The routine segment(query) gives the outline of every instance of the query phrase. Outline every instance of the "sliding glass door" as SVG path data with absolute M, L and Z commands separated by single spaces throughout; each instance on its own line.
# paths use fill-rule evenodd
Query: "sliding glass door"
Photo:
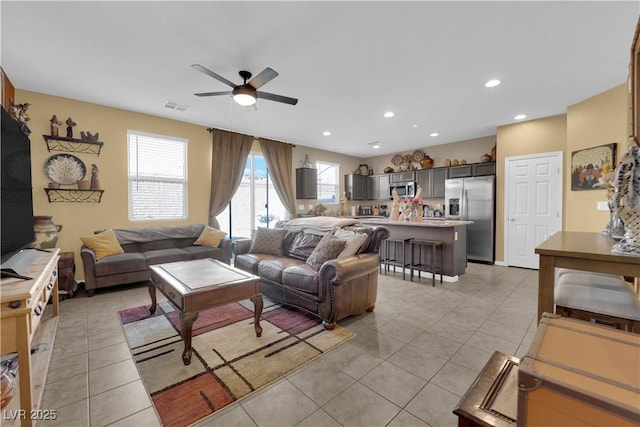
M 222 230 L 230 232 L 230 238 L 251 237 L 253 230 L 259 227 L 273 228 L 278 221 L 286 218 L 286 210 L 282 204 L 270 179 L 264 158 L 260 153 L 251 153 L 247 159 L 243 176 L 241 183 L 232 200 L 225 210 L 217 216 Z

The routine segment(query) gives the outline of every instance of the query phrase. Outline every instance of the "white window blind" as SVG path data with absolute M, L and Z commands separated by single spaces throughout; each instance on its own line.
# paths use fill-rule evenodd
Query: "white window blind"
M 186 154 L 187 140 L 159 135 L 155 135 L 129 130 L 128 135 L 128 171 L 129 193 L 129 217 L 130 221 L 152 220 L 185 219 L 187 215 L 187 173 Z

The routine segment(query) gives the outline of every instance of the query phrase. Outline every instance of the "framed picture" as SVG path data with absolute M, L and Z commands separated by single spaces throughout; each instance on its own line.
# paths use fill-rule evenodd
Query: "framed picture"
M 616 149 L 616 143 L 612 143 L 572 152 L 571 160 L 571 190 L 576 191 L 606 189 L 605 182 L 609 173 L 613 173 L 615 169 Z

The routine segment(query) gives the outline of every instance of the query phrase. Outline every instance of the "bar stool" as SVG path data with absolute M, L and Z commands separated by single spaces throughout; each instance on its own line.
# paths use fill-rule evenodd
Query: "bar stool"
M 413 238 L 397 239 L 389 239 L 384 240 L 384 251 L 382 254 L 382 246 L 381 244 L 380 273 L 382 270 L 382 266 L 384 266 L 385 276 L 389 270 L 389 266 L 393 266 L 394 273 L 397 266 L 402 267 L 403 279 L 404 281 L 406 278 L 405 267 L 409 266 L 411 262 L 407 262 L 407 249 L 409 249 L 409 242 L 413 240 Z M 400 248 L 402 252 L 399 257 L 398 250 Z M 391 254 L 391 249 L 393 249 L 393 257 Z
M 440 283 L 442 283 L 443 245 L 443 241 L 439 240 L 413 240 L 411 243 L 410 276 L 410 280 L 413 281 L 414 274 L 414 270 L 418 270 L 418 278 L 420 278 L 420 273 L 423 271 L 432 273 L 432 286 L 435 286 L 435 281 L 436 273 L 440 273 Z M 426 249 L 430 249 L 430 256 L 429 263 L 423 262 L 422 247 Z M 416 250 L 417 249 L 418 258 L 416 263 L 415 257 Z M 435 264 L 439 257 L 439 263 Z M 438 252 L 440 253 L 438 258 Z

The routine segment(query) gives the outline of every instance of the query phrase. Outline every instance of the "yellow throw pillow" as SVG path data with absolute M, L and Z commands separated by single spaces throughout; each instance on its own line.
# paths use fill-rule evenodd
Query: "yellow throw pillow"
M 216 248 L 219 247 L 220 243 L 227 233 L 216 229 L 206 225 L 204 229 L 198 238 L 194 243 L 194 245 L 208 246 Z
M 90 236 L 79 237 L 86 246 L 94 251 L 96 255 L 96 259 L 99 260 L 107 256 L 124 253 L 124 251 L 120 245 L 116 236 L 113 230 L 110 229 L 100 233 Z

